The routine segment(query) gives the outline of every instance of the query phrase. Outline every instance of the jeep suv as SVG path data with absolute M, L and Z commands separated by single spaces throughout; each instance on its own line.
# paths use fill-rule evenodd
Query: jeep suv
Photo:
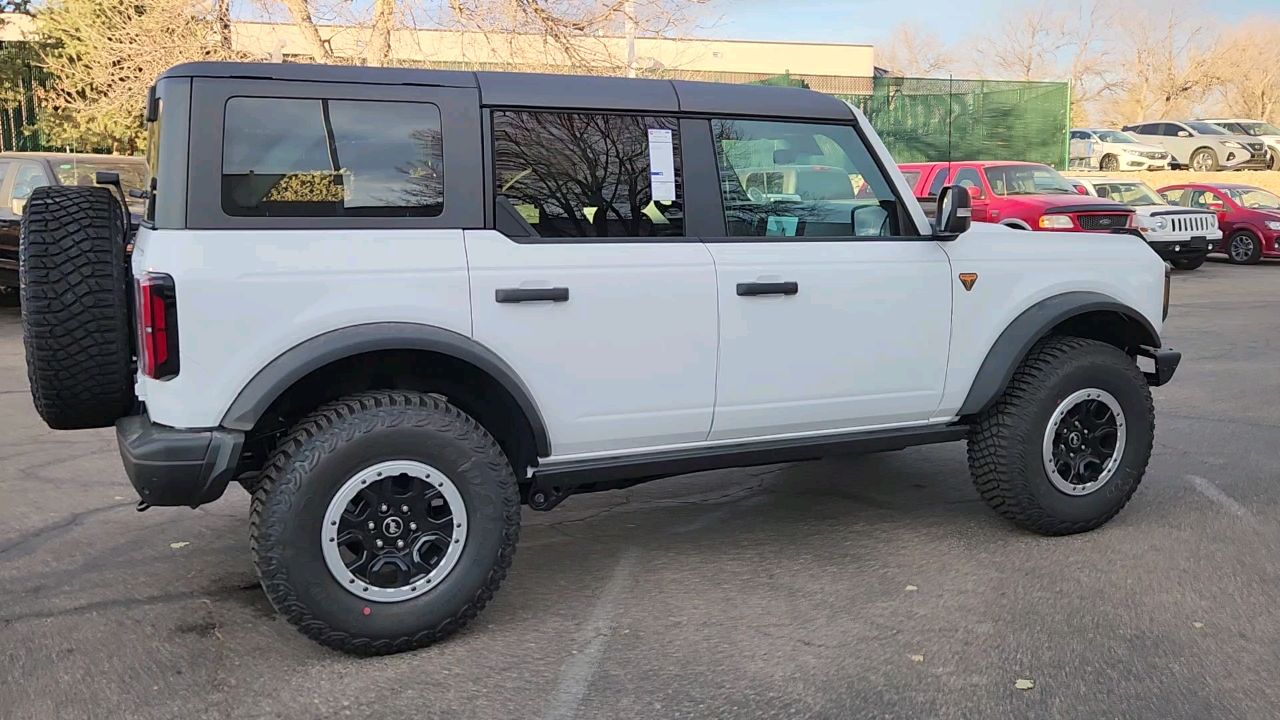
M 141 505 L 197 506 L 217 500 L 234 480 L 253 493 L 249 545 L 266 597 L 303 634 L 342 651 L 377 655 L 423 647 L 464 627 L 490 601 L 512 565 L 523 507 L 547 511 L 573 493 L 614 489 L 665 476 L 966 440 L 976 489 L 997 513 L 1037 533 L 1060 535 L 1095 529 L 1120 512 L 1144 475 L 1154 439 L 1151 387 L 1168 381 L 1181 358 L 1159 340 L 1168 298 L 1168 268 L 1138 237 L 1043 233 L 1034 238 L 993 225 L 970 225 L 968 192 L 943 190 L 933 227 L 866 118 L 841 99 L 801 89 L 676 81 L 272 64 L 188 64 L 159 77 L 147 107 L 156 180 L 130 257 L 122 201 L 106 187 L 41 188 L 29 200 L 22 235 L 23 323 L 33 401 L 51 428 L 115 427 L 125 468 Z M 753 172 L 801 165 L 837 169 L 848 181 L 808 184 L 800 192 L 750 193 Z

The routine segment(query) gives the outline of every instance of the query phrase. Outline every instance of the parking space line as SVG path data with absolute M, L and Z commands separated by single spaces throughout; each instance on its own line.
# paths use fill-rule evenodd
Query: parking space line
M 1253 517 L 1251 512 L 1216 486 L 1211 480 L 1195 475 L 1186 475 L 1186 479 L 1192 484 L 1195 489 L 1236 516 L 1252 521 Z
M 585 648 L 573 656 L 564 666 L 554 699 L 544 717 L 548 720 L 567 720 L 575 716 L 593 675 L 598 667 L 601 656 L 613 632 L 615 611 L 631 581 L 638 552 L 636 548 L 630 548 L 623 553 L 593 611 L 585 636 L 588 640 Z

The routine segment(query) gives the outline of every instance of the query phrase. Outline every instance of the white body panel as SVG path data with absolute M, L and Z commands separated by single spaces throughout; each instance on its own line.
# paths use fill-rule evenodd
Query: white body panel
M 970 231 L 944 246 L 955 273 L 972 272 L 980 276 L 971 291 L 966 291 L 958 281 L 951 283 L 954 305 L 951 346 L 945 392 L 936 417 L 951 417 L 959 410 L 986 355 L 1004 329 L 1027 308 L 1041 300 L 1067 292 L 1092 290 L 1140 312 L 1157 332 L 1161 331 L 1165 264 L 1141 239 L 1128 235 L 1038 232 L 1033 235 L 996 225 L 975 223 Z
M 938 243 L 928 240 L 893 241 L 853 240 L 848 241 L 716 243 L 709 246 L 716 263 L 720 304 L 720 365 L 712 440 L 927 420 L 937 408 L 944 386 L 951 315 L 951 266 Z M 799 292 L 792 296 L 737 296 L 737 283 L 795 281 Z
M 715 272 L 710 253 L 702 243 L 517 243 L 494 231 L 467 231 L 466 244 L 470 262 L 475 338 L 505 359 L 529 387 L 543 415 L 555 454 L 559 455 L 704 441 L 710 429 L 714 403 L 718 335 Z M 569 301 L 501 304 L 494 301 L 497 288 L 568 287 Z
M 138 388 L 153 422 L 179 428 L 216 427 L 243 387 L 269 362 L 299 343 L 335 329 L 374 322 L 410 322 L 428 324 L 470 336 L 471 320 L 466 257 L 462 230 L 186 231 L 152 231 L 140 230 L 132 259 L 135 276 L 152 269 L 173 276 L 176 285 L 181 368 L 178 377 L 163 382 L 140 377 Z

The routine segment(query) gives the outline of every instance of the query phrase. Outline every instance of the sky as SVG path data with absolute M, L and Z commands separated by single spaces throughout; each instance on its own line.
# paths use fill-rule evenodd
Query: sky
M 944 39 L 950 42 L 1000 23 L 1002 12 L 1036 5 L 1036 1 L 1002 0 L 819 0 L 725 0 L 719 11 L 722 17 L 716 25 L 698 34 L 715 38 L 847 43 L 854 44 L 880 44 L 895 25 L 908 21 L 938 32 Z M 1271 15 L 1280 21 L 1280 0 L 1209 0 L 1203 4 L 1204 12 L 1230 24 L 1252 16 Z

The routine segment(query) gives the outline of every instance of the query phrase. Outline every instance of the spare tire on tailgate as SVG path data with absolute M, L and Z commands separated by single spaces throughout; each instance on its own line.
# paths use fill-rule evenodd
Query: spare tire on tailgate
M 97 186 L 38 187 L 29 197 L 22 220 L 19 253 L 21 310 L 28 375 L 35 408 L 52 429 L 78 429 L 106 427 L 130 413 L 135 402 L 129 270 L 126 252 L 127 220 L 121 204 L 108 188 Z

